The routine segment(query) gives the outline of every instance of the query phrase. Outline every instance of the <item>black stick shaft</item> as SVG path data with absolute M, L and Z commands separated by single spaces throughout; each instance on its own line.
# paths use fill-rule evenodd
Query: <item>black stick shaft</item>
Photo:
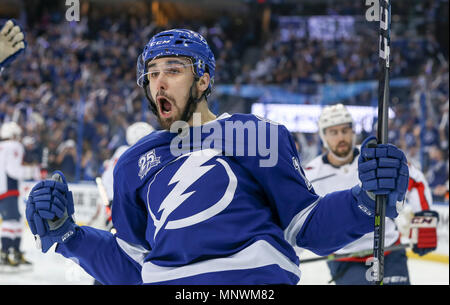
M 391 8 L 390 4 L 390 0 L 380 0 L 380 33 L 379 52 L 380 72 L 378 92 L 378 110 L 377 133 L 377 137 L 379 144 L 386 144 L 388 141 L 388 121 L 389 95 L 390 43 L 390 13 Z M 384 259 L 385 219 L 385 214 L 387 199 L 387 195 L 377 195 L 375 205 L 374 243 L 373 253 L 375 266 L 377 271 L 376 276 L 375 283 L 379 285 L 383 284 L 384 270 Z

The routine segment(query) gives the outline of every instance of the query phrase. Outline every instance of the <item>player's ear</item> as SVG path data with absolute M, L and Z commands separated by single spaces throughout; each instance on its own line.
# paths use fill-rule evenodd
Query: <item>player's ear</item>
M 210 77 L 209 73 L 204 73 L 199 79 L 196 84 L 197 88 L 200 92 L 202 92 L 206 91 L 210 83 Z

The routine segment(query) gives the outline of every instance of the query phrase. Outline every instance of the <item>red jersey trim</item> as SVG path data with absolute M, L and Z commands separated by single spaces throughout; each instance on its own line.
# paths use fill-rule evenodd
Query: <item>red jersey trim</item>
M 19 196 L 19 191 L 17 190 L 10 190 L 2 194 L 0 194 L 0 200 L 10 197 L 14 196 L 17 197 Z

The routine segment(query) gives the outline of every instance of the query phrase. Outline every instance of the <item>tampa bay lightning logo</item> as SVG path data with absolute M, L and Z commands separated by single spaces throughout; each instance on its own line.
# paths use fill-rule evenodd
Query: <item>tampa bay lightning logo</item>
M 149 184 L 147 192 L 147 208 L 155 226 L 154 239 L 161 230 L 178 229 L 194 225 L 213 217 L 226 209 L 233 199 L 237 186 L 237 179 L 228 163 L 218 156 L 221 152 L 213 149 L 207 149 L 188 153 L 179 157 L 157 172 Z

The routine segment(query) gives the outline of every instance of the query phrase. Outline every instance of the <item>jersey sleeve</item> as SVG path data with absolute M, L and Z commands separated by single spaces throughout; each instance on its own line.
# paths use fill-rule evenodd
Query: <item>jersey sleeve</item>
M 22 144 L 15 141 L 11 141 L 8 147 L 7 161 L 5 169 L 8 176 L 16 180 L 20 180 L 35 179 L 39 177 L 39 170 L 37 166 L 31 165 L 23 165 L 23 159 L 25 154 L 25 150 Z
M 58 244 L 55 251 L 79 264 L 87 273 L 103 284 L 126 285 L 136 285 L 142 283 L 141 274 L 141 264 L 137 263 L 136 260 L 123 251 L 120 245 L 121 240 L 109 232 L 86 226 L 82 226 L 77 228 L 75 236 L 65 243 Z
M 269 202 L 279 221 L 279 225 L 284 231 L 285 238 L 293 245 L 308 249 L 320 255 L 327 255 L 373 230 L 373 218 L 363 213 L 357 206 L 356 200 L 350 190 L 330 193 L 323 197 L 316 194 L 311 184 L 305 176 L 292 136 L 284 126 L 280 125 L 269 124 L 268 129 L 278 129 L 278 132 L 265 132 L 269 136 L 278 135 L 277 141 L 271 141 L 279 146 L 270 153 L 276 153 L 276 164 L 272 166 L 261 166 L 260 162 L 251 164 L 254 175 L 258 182 L 262 185 Z M 265 141 L 270 144 L 270 139 Z M 261 161 L 259 157 L 255 159 Z
M 413 212 L 417 212 L 426 210 L 430 210 L 432 205 L 432 193 L 428 183 L 423 173 L 417 168 L 410 164 L 409 167 L 409 172 L 410 174 L 408 186 L 408 191 L 406 195 L 406 201 L 410 207 Z
M 23 168 L 22 164 L 24 153 L 24 147 L 17 143 L 14 143 L 8 147 L 8 162 L 6 162 L 6 171 L 7 175 L 14 179 L 19 180 L 23 179 L 25 175 L 24 170 L 24 166 Z

